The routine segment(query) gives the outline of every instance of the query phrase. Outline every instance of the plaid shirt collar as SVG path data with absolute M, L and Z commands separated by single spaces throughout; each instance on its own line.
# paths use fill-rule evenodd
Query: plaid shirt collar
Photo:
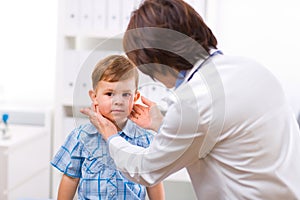
M 123 133 L 130 138 L 134 138 L 135 136 L 135 134 L 136 124 L 129 119 L 128 119 L 125 125 L 122 130 L 117 133 L 119 134 Z M 91 124 L 90 126 L 84 126 L 82 129 L 85 133 L 90 134 L 98 134 L 98 131 L 95 126 Z

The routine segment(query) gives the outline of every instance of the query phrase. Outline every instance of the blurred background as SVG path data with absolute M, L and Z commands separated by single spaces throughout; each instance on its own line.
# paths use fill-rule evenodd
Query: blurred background
M 65 137 L 74 126 L 84 120 L 76 111 L 74 107 L 82 105 L 82 101 L 73 99 L 73 95 L 78 91 L 88 91 L 90 83 L 80 76 L 91 72 L 82 70 L 82 66 L 93 64 L 94 60 L 112 53 L 122 53 L 122 33 L 125 29 L 131 12 L 138 4 L 140 0 L 62 0 L 58 1 L 48 0 L 41 1 L 33 0 L 0 1 L 0 115 L 9 114 L 8 124 L 11 126 L 10 139 L 0 139 L 0 199 L 55 199 L 60 176 L 58 172 L 52 171 L 49 164 L 53 154 L 62 143 Z M 261 63 L 276 75 L 281 82 L 296 117 L 300 120 L 300 79 L 299 73 L 300 61 L 299 57 L 300 47 L 300 2 L 296 0 L 267 0 L 263 1 L 255 0 L 185 0 L 197 10 L 214 32 L 219 42 L 218 48 L 225 54 L 244 56 L 252 58 Z M 185 171 L 181 171 L 168 179 L 166 183 L 167 199 L 191 199 L 195 198 Z M 144 95 L 148 96 L 153 100 L 160 102 L 163 108 L 163 98 L 169 91 L 157 84 L 142 76 L 140 89 Z M 14 166 L 22 167 L 23 171 L 28 169 L 27 177 Z

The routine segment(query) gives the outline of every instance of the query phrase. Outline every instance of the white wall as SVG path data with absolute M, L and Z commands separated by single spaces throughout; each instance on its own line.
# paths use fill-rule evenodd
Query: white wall
M 46 0 L 42 1 L 36 0 L 6 0 L 0 2 L 0 23 L 1 27 L 0 38 L 0 103 L 5 103 L 52 105 L 54 101 L 54 78 L 55 64 L 56 42 L 57 5 L 57 0 Z
M 219 48 L 227 54 L 245 55 L 253 58 L 265 65 L 277 75 L 282 81 L 290 96 L 296 96 L 290 101 L 295 101 L 298 105 L 300 80 L 296 70 L 300 67 L 300 61 L 298 54 L 300 51 L 300 16 L 298 13 L 300 9 L 300 4 L 298 0 L 287 0 L 283 1 L 275 0 L 225 0 L 208 0 L 208 23 L 215 33 L 219 41 Z M 36 0 L 7 0 L 0 3 L 0 22 L 1 26 L 0 39 L 0 103 L 7 102 L 11 103 L 50 104 L 54 103 L 54 85 L 55 67 L 57 2 L 53 0 L 40 1 Z
M 300 8 L 300 0 L 241 0 L 208 0 L 208 23 L 215 33 L 218 39 L 219 43 L 218 47 L 226 54 L 245 56 L 253 58 L 271 70 L 281 81 L 287 92 L 290 101 L 296 112 L 300 113 L 300 61 L 299 57 L 300 49 L 300 16 L 299 12 Z

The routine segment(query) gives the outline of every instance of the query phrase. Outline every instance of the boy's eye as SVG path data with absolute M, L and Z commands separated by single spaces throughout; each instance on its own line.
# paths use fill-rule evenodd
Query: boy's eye
M 112 92 L 108 92 L 104 94 L 108 96 L 113 96 L 113 93 Z
M 125 93 L 124 92 L 123 97 L 130 97 L 131 95 L 131 93 Z

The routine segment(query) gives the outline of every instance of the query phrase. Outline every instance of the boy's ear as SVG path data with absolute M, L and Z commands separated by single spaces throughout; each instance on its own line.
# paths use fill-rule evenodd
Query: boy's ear
M 94 105 L 98 105 L 98 103 L 96 99 L 96 92 L 93 90 L 89 90 L 89 95 L 91 100 Z
M 134 102 L 136 102 L 140 97 L 141 96 L 139 91 L 137 91 L 134 98 Z

